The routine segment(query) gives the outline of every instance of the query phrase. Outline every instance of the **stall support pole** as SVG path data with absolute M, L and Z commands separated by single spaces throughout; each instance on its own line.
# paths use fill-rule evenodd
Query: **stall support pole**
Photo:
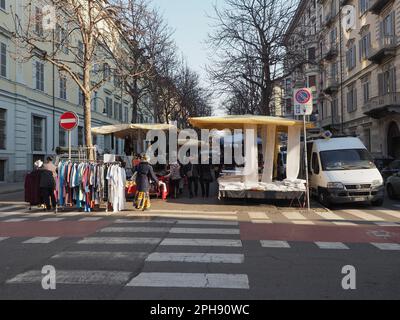
M 304 150 L 305 164 L 306 182 L 306 194 L 307 208 L 309 212 L 310 210 L 310 203 L 309 184 L 308 163 L 307 144 L 307 138 L 306 121 L 306 117 L 304 114 L 303 118 L 304 134 Z

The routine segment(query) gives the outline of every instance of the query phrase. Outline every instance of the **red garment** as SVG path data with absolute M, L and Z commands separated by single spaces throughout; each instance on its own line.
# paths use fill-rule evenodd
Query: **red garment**
M 31 203 L 29 204 L 31 205 L 37 205 L 41 204 L 40 189 L 40 172 L 39 170 L 35 170 L 27 175 L 25 178 L 24 188 L 25 192 L 25 202 Z

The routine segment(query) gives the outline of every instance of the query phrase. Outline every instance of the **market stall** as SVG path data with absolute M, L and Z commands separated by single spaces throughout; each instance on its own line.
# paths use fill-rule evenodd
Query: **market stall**
M 298 179 L 300 168 L 301 133 L 303 122 L 295 120 L 277 117 L 245 115 L 243 116 L 205 117 L 197 118 L 192 118 L 188 121 L 195 127 L 203 129 L 215 129 L 219 130 L 230 129 L 242 129 L 245 136 L 244 151 L 244 168 L 235 170 L 227 174 L 222 176 L 218 179 L 219 187 L 219 198 L 249 198 L 292 199 L 300 197 L 306 190 L 305 181 Z M 277 164 L 277 156 L 279 149 L 279 133 L 286 133 L 288 137 L 287 146 L 287 162 L 286 173 L 287 179 L 283 181 L 274 181 L 274 169 Z M 264 163 L 260 174 L 258 168 L 258 137 L 261 137 L 262 143 L 262 152 Z M 312 124 L 308 123 L 307 127 L 312 128 Z

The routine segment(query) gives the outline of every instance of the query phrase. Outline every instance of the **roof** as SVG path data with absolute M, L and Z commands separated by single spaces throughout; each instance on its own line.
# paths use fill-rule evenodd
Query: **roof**
M 118 138 L 124 139 L 127 136 L 135 135 L 139 131 L 162 130 L 173 130 L 173 129 L 177 130 L 176 126 L 169 124 L 121 124 L 117 125 L 110 125 L 92 128 L 92 134 L 97 135 L 105 135 L 114 134 Z
M 234 115 L 232 116 L 208 117 L 190 118 L 189 122 L 195 127 L 207 129 L 216 129 L 220 130 L 227 129 L 243 129 L 244 124 L 257 125 L 277 125 L 281 130 L 285 130 L 291 126 L 303 126 L 303 121 L 296 120 L 278 117 L 266 116 L 244 115 Z M 313 124 L 307 122 L 307 128 L 312 128 Z
M 312 142 L 317 145 L 319 151 L 339 150 L 356 149 L 366 149 L 366 148 L 359 138 L 351 137 L 345 137 L 341 138 L 336 138 L 326 139 L 316 140 Z

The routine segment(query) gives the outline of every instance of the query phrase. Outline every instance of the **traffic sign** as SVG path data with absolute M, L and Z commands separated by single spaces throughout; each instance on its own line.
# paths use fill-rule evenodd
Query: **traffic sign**
M 70 131 L 74 129 L 78 126 L 79 122 L 79 117 L 73 112 L 66 112 L 60 116 L 60 127 L 64 129 L 65 130 Z
M 309 88 L 301 88 L 303 89 L 299 89 L 294 92 L 294 114 L 297 115 L 311 115 L 313 110 L 313 99 L 311 91 Z

